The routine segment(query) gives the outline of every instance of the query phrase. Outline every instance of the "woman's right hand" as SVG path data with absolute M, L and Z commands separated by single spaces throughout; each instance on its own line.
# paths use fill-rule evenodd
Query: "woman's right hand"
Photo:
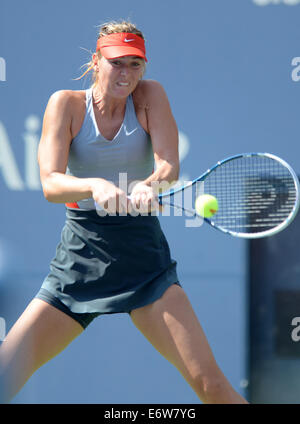
M 103 209 L 109 214 L 120 213 L 130 213 L 131 207 L 131 203 L 127 196 L 127 194 L 122 190 L 109 181 L 100 178 L 96 178 L 92 183 L 91 190 L 92 188 L 92 196 L 96 204 L 100 206 Z

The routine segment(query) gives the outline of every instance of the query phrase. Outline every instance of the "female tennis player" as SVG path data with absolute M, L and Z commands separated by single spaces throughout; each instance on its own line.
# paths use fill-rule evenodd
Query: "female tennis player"
M 164 88 L 156 81 L 142 79 L 147 61 L 143 34 L 130 22 L 111 22 L 101 27 L 96 49 L 87 72 L 93 70 L 93 84 L 89 89 L 76 91 L 64 90 L 56 92 L 50 97 L 45 113 L 39 149 L 39 160 L 41 180 L 45 197 L 50 202 L 66 204 L 66 221 L 58 247 L 49 272 L 36 296 L 10 331 L 1 347 L 1 361 L 2 375 L 5 382 L 5 401 L 9 402 L 36 370 L 60 352 L 85 329 L 94 318 L 102 314 L 129 313 L 134 324 L 160 353 L 176 367 L 204 403 L 247 403 L 232 387 L 218 367 L 200 324 L 185 293 L 178 280 L 175 261 L 171 259 L 168 243 L 161 229 L 157 215 L 153 210 L 157 208 L 155 183 L 177 181 L 179 169 L 178 148 L 178 132 Z M 98 214 L 95 205 L 101 210 Z

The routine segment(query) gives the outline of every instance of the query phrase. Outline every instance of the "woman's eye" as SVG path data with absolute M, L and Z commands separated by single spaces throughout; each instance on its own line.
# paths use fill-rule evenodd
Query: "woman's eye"
M 138 67 L 142 65 L 138 62 L 133 62 L 132 65 L 134 67 Z
M 115 66 L 119 66 L 121 62 L 119 61 L 112 61 L 111 63 Z

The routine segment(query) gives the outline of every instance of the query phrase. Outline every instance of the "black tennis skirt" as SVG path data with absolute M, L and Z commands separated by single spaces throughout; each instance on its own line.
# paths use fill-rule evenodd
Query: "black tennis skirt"
M 168 287 L 173 284 L 179 284 L 176 269 L 176 261 L 171 259 L 169 246 L 162 230 L 157 216 L 146 215 L 132 216 L 99 216 L 95 210 L 86 211 L 78 209 L 67 209 L 67 218 L 61 236 L 61 240 L 56 250 L 56 255 L 50 265 L 50 272 L 43 282 L 40 293 L 48 292 L 62 303 L 72 312 L 81 314 L 86 313 L 96 313 L 100 314 L 129 312 L 134 309 L 151 303 L 160 298 Z

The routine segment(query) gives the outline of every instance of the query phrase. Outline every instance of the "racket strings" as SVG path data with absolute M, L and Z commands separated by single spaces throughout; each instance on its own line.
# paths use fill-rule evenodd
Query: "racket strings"
M 240 157 L 216 167 L 204 181 L 204 192 L 215 196 L 218 200 L 219 206 L 219 210 L 211 219 L 211 224 L 236 232 L 260 232 L 268 230 L 279 225 L 287 219 L 293 211 L 297 195 L 297 188 L 293 177 L 288 169 L 278 161 L 269 157 L 261 156 L 252 156 L 248 157 Z

